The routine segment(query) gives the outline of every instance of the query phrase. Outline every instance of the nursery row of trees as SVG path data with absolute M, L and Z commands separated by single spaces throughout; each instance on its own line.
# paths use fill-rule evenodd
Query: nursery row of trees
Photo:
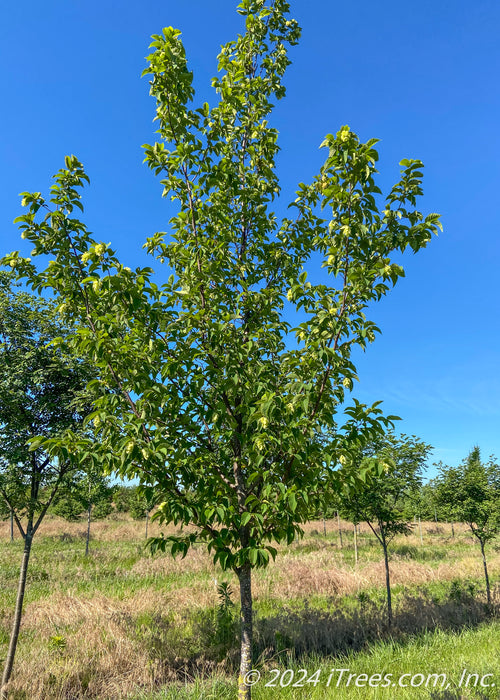
M 482 558 L 488 605 L 492 602 L 485 547 L 500 531 L 500 466 L 492 456 L 486 463 L 482 461 L 479 447 L 475 446 L 459 466 L 450 467 L 441 463 L 437 467 L 439 476 L 427 483 L 423 484 L 423 475 L 430 447 L 414 436 L 397 436 L 389 433 L 366 445 L 360 454 L 360 465 L 367 461 L 376 460 L 383 468 L 372 472 L 370 480 L 362 490 L 345 488 L 334 493 L 326 493 L 322 514 L 339 515 L 356 525 L 366 522 L 381 546 L 385 562 L 388 624 L 392 624 L 392 611 L 389 556 L 390 544 L 396 535 L 409 535 L 415 527 L 415 520 L 423 518 L 438 520 L 466 523 L 479 544 Z

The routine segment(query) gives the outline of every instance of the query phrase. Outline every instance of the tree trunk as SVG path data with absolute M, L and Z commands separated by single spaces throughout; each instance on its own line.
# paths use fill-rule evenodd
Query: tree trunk
M 455 523 L 451 522 L 451 529 L 453 539 L 455 537 L 454 524 Z
M 326 529 L 326 521 L 324 515 L 323 516 L 323 524 L 324 536 L 326 537 L 327 534 Z
M 390 628 L 392 625 L 392 602 L 390 582 L 390 574 L 388 556 L 388 550 L 386 541 L 384 536 L 382 539 L 382 544 L 384 553 L 385 571 L 386 584 L 387 600 L 387 614 L 388 624 Z
M 422 533 L 421 520 L 419 515 L 418 519 L 419 531 L 421 545 L 423 546 L 423 537 Z
M 89 503 L 88 511 L 87 516 L 87 532 L 86 539 L 85 556 L 88 556 L 89 552 L 90 532 L 91 523 L 91 519 L 92 503 Z
M 485 577 L 487 597 L 487 602 L 489 606 L 491 603 L 491 595 L 489 578 L 488 573 L 483 540 L 480 540 L 481 550 Z
M 146 510 L 146 514 L 145 533 L 145 539 L 149 538 L 148 537 L 148 533 L 149 515 L 149 510 Z
M 340 522 L 340 518 L 338 510 L 337 512 L 337 518 L 338 530 L 340 546 L 341 550 L 343 547 L 342 532 Z
M 246 683 L 247 675 L 252 669 L 252 655 L 253 633 L 252 617 L 253 613 L 252 606 L 251 575 L 251 566 L 247 564 L 238 571 L 240 590 L 241 611 L 240 616 L 241 623 L 240 642 L 241 649 L 240 662 L 240 671 L 238 683 L 238 700 L 251 700 L 251 686 Z
M 33 537 L 32 527 L 32 523 L 28 523 L 26 532 L 23 556 L 20 572 L 15 609 L 14 618 L 7 655 L 5 662 L 0 693 L 0 699 L 6 700 L 7 696 L 6 686 L 10 679 L 12 671 L 17 645 L 20 627 L 25 590 L 27 573 Z
M 358 551 L 357 532 L 357 526 L 358 525 L 354 524 L 354 546 L 355 562 L 356 566 L 358 562 Z
M 14 512 L 12 508 L 10 510 L 10 541 L 13 542 L 14 540 Z

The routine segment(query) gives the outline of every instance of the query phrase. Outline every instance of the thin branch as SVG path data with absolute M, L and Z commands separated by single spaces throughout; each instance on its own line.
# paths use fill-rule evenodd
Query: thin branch
M 382 546 L 384 544 L 383 540 L 381 536 L 375 529 L 372 524 L 370 520 L 365 519 L 365 521 L 369 526 L 373 533 L 376 537 Z
M 22 524 L 7 494 L 2 487 L 1 492 L 3 497 L 9 507 L 18 528 L 23 539 L 25 539 L 26 534 L 22 526 Z
M 137 410 L 135 403 L 132 399 L 128 391 L 124 389 L 123 384 L 109 361 L 106 361 L 106 365 L 112 376 L 118 388 L 126 400 L 135 416 L 140 420 L 144 436 L 147 442 L 150 442 L 150 437 L 146 428 Z M 87 320 L 90 327 L 95 336 L 97 336 L 97 331 L 91 315 L 91 306 L 87 292 L 77 279 L 77 285 L 82 295 L 84 302 Z M 62 227 L 72 250 L 82 277 L 84 276 L 84 272 L 82 264 L 74 245 L 73 241 L 64 222 Z
M 47 502 L 45 503 L 33 528 L 33 535 L 35 534 L 54 498 L 59 488 L 62 479 L 69 469 L 69 465 L 67 468 L 62 467 L 59 473 L 57 480 L 52 489 L 51 493 Z

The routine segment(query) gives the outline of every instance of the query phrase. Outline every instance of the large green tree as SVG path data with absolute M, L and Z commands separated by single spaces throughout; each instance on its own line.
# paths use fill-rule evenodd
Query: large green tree
M 0 273 L 0 496 L 11 512 L 24 542 L 24 548 L 11 636 L 4 667 L 0 696 L 6 697 L 6 687 L 11 675 L 20 627 L 26 580 L 33 539 L 47 511 L 60 489 L 72 476 L 78 466 L 76 455 L 72 455 L 65 449 L 59 450 L 59 457 L 53 457 L 40 441 L 59 440 L 69 433 L 80 429 L 89 404 L 84 397 L 84 389 L 91 375 L 87 366 L 73 356 L 67 356 L 48 343 L 66 331 L 58 320 L 54 304 L 35 298 L 24 292 L 13 293 L 9 274 Z
M 486 464 L 481 459 L 480 448 L 476 446 L 462 463 L 456 467 L 451 467 L 439 464 L 439 474 L 436 480 L 436 501 L 445 514 L 453 520 L 466 523 L 480 544 L 485 580 L 488 604 L 491 604 L 491 593 L 485 549 L 486 544 L 495 538 L 500 531 L 500 467 L 492 457 Z
M 122 265 L 111 247 L 94 239 L 74 213 L 86 175 L 77 158 L 68 157 L 47 201 L 40 193 L 25 193 L 23 202 L 29 211 L 19 219 L 23 233 L 34 245 L 33 256 L 48 254 L 52 259 L 44 269 L 13 253 L 5 259 L 36 288 L 51 288 L 60 302 L 59 310 L 81 325 L 72 342 L 77 352 L 87 354 L 100 368 L 100 381 L 95 383 L 95 427 L 100 431 L 100 445 L 111 465 L 124 475 L 137 476 L 156 493 L 158 520 L 196 524 L 196 533 L 153 540 L 153 546 L 184 554 L 195 539 L 206 542 L 217 563 L 236 572 L 240 582 L 241 634 L 240 698 L 251 697 L 245 677 L 252 664 L 252 568 L 266 565 L 278 542 L 291 542 L 309 511 L 309 501 L 327 461 L 333 468 L 365 439 L 373 437 L 388 425 L 378 406 L 366 407 L 356 402 L 343 413 L 341 408 L 357 374 L 350 355 L 354 346 L 365 348 L 374 338 L 378 328 L 364 315 L 369 305 L 383 297 L 403 274 L 399 253 L 424 247 L 438 228 L 438 214 L 422 215 L 415 205 L 421 190 L 421 162 L 402 160 L 401 178 L 383 199 L 376 183 L 376 139 L 364 143 L 346 126 L 324 140 L 326 160 L 311 184 L 300 184 L 290 215 L 280 220 L 271 208 L 280 191 L 275 168 L 279 132 L 268 123 L 274 100 L 284 97 L 283 76 L 288 65 L 287 46 L 296 44 L 301 33 L 284 0 L 245 0 L 238 5 L 246 31 L 220 49 L 218 75 L 213 80 L 214 104 L 194 105 L 193 79 L 178 29 L 167 28 L 154 37 L 147 73 L 155 100 L 159 141 L 144 148 L 147 162 L 178 209 L 170 221 L 169 233 L 155 233 L 145 244 L 147 251 L 169 267 L 169 281 L 157 287 L 150 268 L 132 270 Z M 323 434 L 335 434 L 325 452 Z M 316 271 L 320 264 L 326 269 L 320 278 Z

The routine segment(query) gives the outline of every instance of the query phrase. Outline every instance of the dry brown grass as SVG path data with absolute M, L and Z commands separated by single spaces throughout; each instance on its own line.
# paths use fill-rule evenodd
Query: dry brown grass
M 123 514 L 115 514 L 111 519 L 93 521 L 91 527 L 92 538 L 98 541 L 122 540 L 133 541 L 143 541 L 145 534 L 145 521 L 135 521 Z M 77 522 L 68 522 L 56 516 L 48 515 L 41 524 L 37 536 L 60 537 L 63 532 L 75 538 L 84 538 L 86 533 L 86 523 L 83 519 Z M 421 526 L 424 539 L 426 545 L 443 543 L 443 538 L 448 538 L 452 543 L 451 525 L 446 523 L 422 522 Z M 323 520 L 307 522 L 303 527 L 305 541 L 312 537 L 322 536 L 324 531 Z M 172 526 L 161 526 L 150 520 L 148 527 L 148 536 L 156 536 L 163 532 L 167 534 L 180 531 L 178 527 Z M 470 531 L 466 524 L 456 523 L 454 527 L 456 538 L 471 540 Z M 366 523 L 361 523 L 357 526 L 361 545 L 366 538 L 373 538 L 373 534 Z M 0 521 L 0 541 L 7 541 L 10 537 L 10 525 L 8 521 Z M 336 536 L 338 532 L 337 519 L 330 519 L 325 522 L 327 536 Z M 411 544 L 420 544 L 418 524 L 414 524 L 414 533 L 403 540 Z M 346 535 L 352 537 L 353 527 L 351 523 L 341 520 L 340 525 L 342 532 Z M 16 527 L 14 527 L 14 539 L 21 539 Z
M 144 539 L 145 533 L 145 521 L 135 521 L 123 514 L 115 514 L 112 518 L 103 520 L 96 520 L 91 523 L 91 538 L 98 541 L 121 540 L 131 541 Z M 41 524 L 37 533 L 37 537 L 59 537 L 65 533 L 75 538 L 85 538 L 86 532 L 86 522 L 83 518 L 76 522 L 69 522 L 57 516 L 47 515 Z M 6 521 L 0 521 L 0 540 L 8 540 L 10 536 L 10 523 Z M 160 528 L 154 521 L 150 521 L 148 527 L 148 535 L 155 536 L 160 534 Z M 14 539 L 21 539 L 20 535 L 16 527 L 14 527 Z
M 48 697 L 67 700 L 71 698 L 118 698 L 138 687 L 153 688 L 153 677 L 146 650 L 128 634 L 123 623 L 122 608 L 130 611 L 130 603 L 118 603 L 97 595 L 90 600 L 80 600 L 67 596 L 57 596 L 28 607 L 23 624 L 25 632 L 43 642 L 34 648 L 27 645 L 20 645 L 15 672 L 11 686 L 13 693 L 26 690 L 26 679 L 29 678 L 29 698 L 42 699 Z M 51 648 L 51 638 L 58 634 L 64 638 L 66 645 L 63 649 Z
M 325 552 L 305 554 L 299 558 L 285 554 L 278 562 L 272 579 L 263 583 L 256 577 L 256 593 L 258 598 L 260 593 L 277 598 L 306 597 L 317 594 L 336 596 L 355 594 L 364 589 L 383 586 L 385 581 L 385 570 L 383 561 L 361 563 L 357 566 L 335 565 L 332 561 L 332 556 Z M 482 573 L 482 563 L 477 557 L 469 556 L 454 562 L 439 564 L 436 568 L 424 563 L 394 557 L 390 563 L 391 582 L 393 585 L 416 586 L 436 581 L 451 580 L 467 577 L 480 577 Z M 500 574 L 500 562 L 498 556 L 490 560 L 490 572 L 494 575 Z
M 203 611 L 203 605 L 213 605 L 213 600 L 198 601 L 194 596 L 182 598 L 182 608 L 177 596 L 150 591 L 134 595 L 124 601 L 98 594 L 88 598 L 57 594 L 28 606 L 23 619 L 23 635 L 26 640 L 36 640 L 36 644 L 20 644 L 13 677 L 9 687 L 14 700 L 72 700 L 78 698 L 92 698 L 98 700 L 118 700 L 139 689 L 152 690 L 170 681 L 191 678 L 191 672 L 212 674 L 226 665 L 211 656 L 197 653 L 193 647 L 199 631 L 201 648 L 208 647 L 214 628 L 210 624 L 214 617 L 196 619 L 195 610 Z M 63 647 L 53 643 L 56 637 L 64 639 Z
M 170 556 L 146 557 L 142 558 L 132 567 L 131 572 L 142 575 L 153 575 L 158 574 L 163 575 L 185 573 L 212 573 L 215 577 L 220 570 L 213 565 L 212 560 L 203 547 L 192 547 L 188 552 L 184 559 L 178 558 L 175 559 Z

